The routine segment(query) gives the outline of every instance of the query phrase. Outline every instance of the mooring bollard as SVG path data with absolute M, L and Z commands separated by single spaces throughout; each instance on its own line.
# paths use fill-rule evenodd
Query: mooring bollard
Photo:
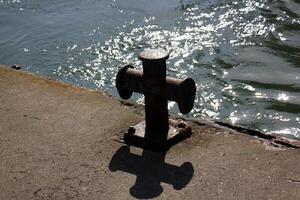
M 133 92 L 141 93 L 145 95 L 145 122 L 142 122 L 128 129 L 128 132 L 124 134 L 124 141 L 128 144 L 156 151 L 162 151 L 166 150 L 175 144 L 191 135 L 191 129 L 184 122 L 180 122 L 173 120 L 169 120 L 168 109 L 168 100 L 177 102 L 181 113 L 186 114 L 193 108 L 196 90 L 195 83 L 192 78 L 179 79 L 166 76 L 166 61 L 170 55 L 167 52 L 161 49 L 153 49 L 149 50 L 146 50 L 140 53 L 139 58 L 143 64 L 143 70 L 136 70 L 130 65 L 126 65 L 119 70 L 116 80 L 116 86 L 120 96 L 124 99 L 129 99 Z

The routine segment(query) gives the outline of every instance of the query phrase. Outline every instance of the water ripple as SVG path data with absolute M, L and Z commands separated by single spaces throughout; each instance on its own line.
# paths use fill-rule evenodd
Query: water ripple
M 145 48 L 163 48 L 170 52 L 170 57 L 168 61 L 168 75 L 180 78 L 189 77 L 193 78 L 197 84 L 197 96 L 194 108 L 189 116 L 196 117 L 207 117 L 264 131 L 287 135 L 294 138 L 300 138 L 299 102 L 300 96 L 300 36 L 300 19 L 299 15 L 300 5 L 297 0 L 283 1 L 257 0 L 231 0 L 227 1 L 215 0 L 181 0 L 177 2 L 164 2 L 157 0 L 142 5 L 125 1 L 109 0 L 101 2 L 94 0 L 89 0 L 84 3 L 79 1 L 73 2 L 64 1 L 61 6 L 56 6 L 49 2 L 43 4 L 38 1 L 26 1 L 0 0 L 0 9 L 16 9 L 23 15 L 37 15 L 30 13 L 36 12 L 49 22 L 48 26 L 44 25 L 34 30 L 35 35 L 41 36 L 41 40 L 33 39 L 30 32 L 14 36 L 20 40 L 14 44 L 23 50 L 17 53 L 24 56 L 23 62 L 29 62 L 28 70 L 40 73 L 67 81 L 80 86 L 104 90 L 116 96 L 117 94 L 114 84 L 116 74 L 121 66 L 129 63 L 141 69 L 141 63 L 136 56 Z M 55 34 L 49 35 L 53 24 L 60 24 Z M 169 103 L 169 108 L 176 113 L 180 112 L 174 103 Z M 135 94 L 133 100 L 140 103 L 143 101 L 143 96 Z M 0 38 L 0 43 L 5 47 L 10 46 L 7 41 Z M 40 63 L 30 63 L 30 56 L 36 58 Z M 37 66 L 45 63 L 52 68 L 42 68 Z M 33 18 L 33 22 L 43 23 L 39 19 Z M 5 25 L 2 29 L 3 33 L 7 30 Z M 49 57 L 40 59 L 46 53 Z M 65 35 L 70 32 L 75 34 Z M 59 23 L 64 20 L 64 24 Z

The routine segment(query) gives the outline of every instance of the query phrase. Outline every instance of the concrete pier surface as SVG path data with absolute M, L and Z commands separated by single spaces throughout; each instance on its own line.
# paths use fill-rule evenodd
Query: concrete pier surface
M 79 88 L 45 78 L 10 69 L 0 65 L 0 200 L 18 199 L 22 200 L 31 199 L 86 199 L 90 200 L 111 199 L 201 199 L 300 199 L 300 149 L 295 146 L 277 142 L 267 137 L 254 137 L 213 123 L 197 120 L 187 122 L 192 126 L 193 133 L 192 137 L 178 144 L 169 150 L 166 155 L 162 155 L 127 146 L 120 142 L 123 133 L 128 127 L 143 120 L 143 107 L 120 101 L 103 93 Z

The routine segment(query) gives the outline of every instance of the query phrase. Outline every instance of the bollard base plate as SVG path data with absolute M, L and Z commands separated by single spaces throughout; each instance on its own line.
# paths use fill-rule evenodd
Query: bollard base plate
M 184 140 L 187 138 L 191 137 L 192 131 L 191 133 L 191 129 L 185 122 L 174 120 L 169 120 L 169 128 L 168 137 L 166 141 L 158 141 L 160 142 L 150 140 L 145 138 L 145 121 L 139 123 L 134 126 L 133 129 L 135 131 L 129 131 L 124 134 L 124 143 L 130 146 L 133 146 L 152 151 L 157 152 L 164 152 L 168 151 L 171 147 Z

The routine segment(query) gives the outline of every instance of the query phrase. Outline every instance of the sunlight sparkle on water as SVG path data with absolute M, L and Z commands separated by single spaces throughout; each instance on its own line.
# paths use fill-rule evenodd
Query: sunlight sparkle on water
M 262 47 L 264 39 L 273 34 L 281 42 L 288 41 L 283 38 L 288 37 L 285 32 L 276 33 L 278 28 L 275 23 L 268 21 L 267 16 L 262 14 L 261 10 L 268 9 L 268 0 L 243 0 L 239 1 L 225 1 L 215 6 L 204 7 L 197 3 L 187 6 L 181 10 L 177 9 L 174 21 L 164 21 L 165 14 L 143 16 L 139 19 L 131 19 L 116 28 L 110 36 L 103 41 L 96 41 L 89 46 L 85 47 L 69 45 L 67 50 L 69 54 L 69 69 L 59 68 L 60 75 L 72 77 L 77 74 L 81 80 L 90 81 L 95 87 L 115 94 L 114 80 L 115 75 L 120 67 L 125 64 L 130 64 L 137 68 L 141 69 L 141 62 L 138 58 L 138 54 L 144 49 L 151 48 L 163 48 L 169 52 L 170 56 L 167 62 L 168 70 L 168 75 L 179 78 L 191 77 L 197 82 L 197 96 L 195 100 L 195 106 L 191 113 L 192 117 L 208 117 L 214 119 L 220 119 L 230 123 L 237 124 L 242 123 L 246 124 L 256 120 L 256 124 L 270 122 L 267 120 L 277 120 L 281 122 L 291 122 L 290 118 L 278 112 L 276 107 L 269 113 L 265 113 L 265 103 L 275 99 L 282 102 L 287 102 L 292 99 L 286 94 L 270 93 L 263 88 L 267 83 L 261 83 L 262 88 L 258 87 L 253 82 L 231 81 L 232 73 L 250 65 L 260 65 L 259 61 L 255 60 L 251 62 L 238 60 L 241 50 L 254 47 L 251 53 L 255 56 L 257 52 L 255 48 Z M 74 64 L 78 57 L 77 51 L 89 58 L 81 65 Z M 91 29 L 91 36 L 96 37 L 101 30 L 98 26 Z M 136 95 L 131 98 L 138 103 L 143 103 L 143 95 Z M 167 106 L 173 111 L 178 111 L 176 103 L 170 102 Z M 284 16 L 278 16 L 279 19 L 287 20 Z M 129 11 L 122 9 L 124 14 Z M 262 126 L 263 130 L 270 130 Z
M 279 93 L 277 100 L 281 101 L 285 101 L 289 100 L 289 98 L 285 93 L 281 93 L 280 95 Z

